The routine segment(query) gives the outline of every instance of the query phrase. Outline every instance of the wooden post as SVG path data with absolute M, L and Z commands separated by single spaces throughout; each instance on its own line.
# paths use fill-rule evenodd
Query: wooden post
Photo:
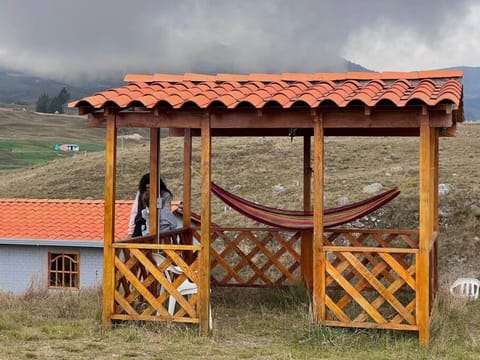
M 430 292 L 429 276 L 430 270 L 429 255 L 433 232 L 433 213 L 432 209 L 434 205 L 433 200 L 432 161 L 432 138 L 431 134 L 432 130 L 429 123 L 429 116 L 426 107 L 423 107 L 420 119 L 420 167 L 419 171 L 420 183 L 420 227 L 419 252 L 417 258 L 417 302 L 416 307 L 417 321 L 419 328 L 419 340 L 424 346 L 428 346 L 429 342 L 429 327 L 430 311 L 429 307 L 430 297 L 429 290 Z
M 158 228 L 159 220 L 158 215 L 157 200 L 159 196 L 159 188 L 160 166 L 160 128 L 151 128 L 150 131 L 150 187 L 149 210 L 150 211 L 149 218 L 150 225 L 149 232 L 150 235 L 155 235 L 159 238 Z
M 192 140 L 191 129 L 185 129 L 184 138 L 184 154 L 183 187 L 183 223 L 185 227 L 191 227 L 191 194 L 192 190 L 191 187 L 192 182 L 191 178 L 192 174 Z M 189 237 L 190 245 L 192 242 L 191 235 L 190 233 Z
M 190 229 L 187 233 L 185 237 L 185 243 L 189 245 L 193 244 L 193 233 L 190 228 L 191 228 L 191 196 L 192 188 L 191 190 L 192 179 L 191 181 L 192 173 L 192 140 L 191 129 L 185 129 L 184 136 L 184 145 L 183 168 L 183 226 Z M 186 256 L 186 259 L 190 265 L 194 261 L 195 255 L 193 252 L 189 251 Z
M 317 322 L 321 322 L 325 320 L 325 273 L 326 269 L 325 262 L 325 255 L 323 249 L 323 214 L 324 166 L 324 121 L 322 113 L 318 114 L 313 111 L 314 131 L 314 200 L 313 208 L 314 220 L 313 243 L 313 298 L 314 316 Z
M 115 229 L 115 196 L 116 174 L 116 142 L 117 138 L 116 119 L 116 115 L 111 113 L 108 109 L 104 109 L 107 116 L 106 133 L 105 166 L 105 185 L 104 189 L 105 193 L 104 208 L 104 257 L 103 280 L 103 292 L 102 325 L 104 329 L 111 324 L 111 318 L 114 311 L 115 266 L 114 263 L 115 255 L 113 246 Z
M 199 289 L 199 306 L 200 334 L 207 335 L 209 331 L 210 291 L 210 235 L 211 213 L 211 193 L 210 189 L 211 185 L 211 142 L 210 113 L 208 112 L 202 117 L 201 124 L 201 241 L 202 249 L 200 253 L 199 268 L 200 280 Z
M 312 274 L 312 266 L 313 258 L 312 251 L 313 235 L 312 231 L 302 231 L 301 250 L 301 272 L 302 280 L 305 284 L 307 286 L 311 288 L 313 283 Z M 304 163 L 303 189 L 304 209 L 306 211 L 311 211 L 311 178 L 312 174 L 311 163 L 311 138 L 309 135 L 304 137 L 304 149 L 303 153 Z
M 433 195 L 434 199 L 433 214 L 433 229 L 438 235 L 439 230 L 439 196 L 438 192 L 439 184 L 439 129 L 437 128 L 433 134 L 434 138 L 433 165 L 433 172 L 434 184 Z M 438 282 L 439 278 L 438 269 L 438 236 L 432 249 L 433 253 L 432 258 L 434 263 L 430 265 L 433 267 L 433 279 L 432 277 L 434 295 L 436 295 L 438 288 Z

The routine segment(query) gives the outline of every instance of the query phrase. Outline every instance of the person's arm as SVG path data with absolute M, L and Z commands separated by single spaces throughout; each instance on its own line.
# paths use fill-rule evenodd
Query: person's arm
M 169 229 L 172 230 L 173 230 L 177 228 L 177 220 L 174 214 L 170 211 L 168 211 L 166 218 L 167 223 L 168 221 Z
M 128 227 L 127 235 L 128 237 L 132 237 L 135 227 L 135 218 L 137 214 L 138 210 L 139 194 L 138 190 L 133 204 L 132 205 L 129 222 Z
M 165 208 L 162 208 L 160 212 L 161 219 L 160 222 L 160 231 L 167 231 L 176 229 L 177 225 L 177 221 L 175 215 L 169 210 Z

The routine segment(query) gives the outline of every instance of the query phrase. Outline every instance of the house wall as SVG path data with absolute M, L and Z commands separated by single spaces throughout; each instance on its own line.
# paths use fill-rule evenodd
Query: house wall
M 9 245 L 0 245 L 0 291 L 11 292 L 20 294 L 24 292 L 32 286 L 43 288 L 48 286 L 47 278 L 48 270 L 48 252 L 51 251 L 59 252 L 64 251 L 75 251 L 80 253 L 80 289 L 90 287 L 101 284 L 103 273 L 103 248 L 71 247 L 43 246 Z

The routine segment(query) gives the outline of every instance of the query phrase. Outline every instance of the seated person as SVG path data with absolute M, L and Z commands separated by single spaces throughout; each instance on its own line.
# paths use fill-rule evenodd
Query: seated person
M 144 206 L 143 205 L 142 197 L 145 192 L 149 189 L 150 178 L 150 174 L 148 173 L 143 175 L 139 183 L 137 192 L 134 201 L 132 205 L 128 227 L 127 236 L 132 237 L 141 236 L 145 225 L 144 221 L 141 215 L 141 212 Z
M 146 193 L 150 186 L 150 173 L 146 173 L 148 174 L 143 175 L 139 183 L 137 192 L 132 206 L 128 228 L 127 232 L 127 236 L 130 237 L 143 236 L 148 233 L 147 228 L 146 222 L 148 218 L 148 208 L 146 211 L 145 209 L 149 204 L 149 194 Z M 171 193 L 162 179 L 160 179 L 160 192 L 167 191 L 171 194 Z M 145 219 L 144 213 L 142 216 L 142 212 L 147 214 Z
M 171 210 L 172 194 L 168 191 L 163 191 L 161 194 L 162 207 L 160 210 L 160 227 L 159 231 L 161 232 L 173 230 L 177 228 L 177 219 Z M 136 222 L 142 225 L 140 225 L 141 236 L 149 235 L 149 189 L 142 194 L 141 203 L 141 212 L 139 213 L 140 221 Z
M 162 207 L 160 211 L 160 232 L 173 230 L 177 228 L 177 220 L 176 216 L 172 213 L 171 206 L 172 201 L 173 197 L 170 191 L 162 191 L 161 194 Z

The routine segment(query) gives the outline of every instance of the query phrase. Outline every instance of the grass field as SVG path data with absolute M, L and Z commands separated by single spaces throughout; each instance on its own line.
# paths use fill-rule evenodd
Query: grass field
M 480 219 L 473 211 L 480 206 L 480 124 L 463 124 L 458 127 L 457 137 L 440 139 L 440 183 L 450 185 L 450 192 L 440 197 L 440 261 L 441 291 L 434 308 L 431 327 L 432 341 L 429 349 L 420 348 L 415 333 L 317 327 L 311 320 L 309 297 L 301 287 L 288 290 L 255 290 L 213 289 L 212 298 L 215 327 L 213 335 L 207 338 L 197 337 L 197 326 L 132 323 L 119 325 L 113 330 L 102 333 L 99 327 L 100 295 L 97 291 L 51 294 L 33 290 L 21 297 L 0 294 L 0 359 L 35 358 L 93 358 L 100 359 L 123 358 L 175 359 L 179 358 L 224 359 L 349 359 L 480 359 L 480 301 L 465 303 L 448 296 L 447 289 L 454 279 L 463 276 L 480 277 Z M 364 227 L 413 228 L 418 227 L 418 138 L 338 138 L 326 138 L 325 202 L 328 207 L 366 197 L 362 190 L 368 184 L 379 181 L 386 188 L 398 185 L 411 178 L 416 180 L 402 195 L 380 211 L 356 224 Z M 217 138 L 212 141 L 212 177 L 214 181 L 243 197 L 281 208 L 300 209 L 302 202 L 302 139 L 284 137 L 268 139 L 249 138 L 233 139 Z M 0 197 L 39 198 L 103 198 L 104 166 L 104 152 L 92 152 L 84 155 L 42 163 L 23 168 L 0 171 Z M 148 145 L 140 144 L 119 149 L 117 163 L 117 198 L 133 198 L 139 177 L 148 170 Z M 182 138 L 168 138 L 161 141 L 162 176 L 178 199 L 182 192 Z M 240 226 L 253 224 L 212 197 L 213 220 L 219 224 Z M 193 207 L 198 212 L 200 194 L 199 139 L 195 139 L 193 150 Z M 103 141 L 103 129 L 79 129 L 74 139 L 98 138 L 98 144 Z M 283 188 L 283 192 L 272 191 L 278 184 Z M 19 129 L 6 140 L 15 139 Z
M 210 337 L 199 337 L 197 325 L 154 323 L 117 323 L 112 329 L 102 332 L 99 326 L 101 310 L 101 293 L 97 290 L 84 290 L 79 292 L 47 294 L 43 291 L 32 290 L 20 298 L 0 293 L 0 359 L 132 359 L 345 359 L 477 359 L 480 352 L 480 301 L 467 303 L 442 294 L 436 303 L 432 323 L 432 339 L 430 348 L 426 349 L 419 346 L 415 333 L 376 330 L 348 329 L 316 326 L 311 320 L 309 297 L 303 288 L 294 288 L 287 290 L 235 289 L 216 288 L 212 292 L 212 309 L 214 317 L 214 331 Z
M 0 139 L 0 169 L 7 169 L 22 168 L 31 165 L 47 162 L 56 159 L 60 159 L 78 155 L 77 153 L 71 152 L 58 151 L 54 149 L 55 145 L 62 142 L 35 140 L 6 140 Z M 80 147 L 81 153 L 90 152 L 95 152 L 103 150 L 104 146 L 99 144 L 75 143 Z
M 104 149 L 104 131 L 100 129 L 91 129 L 86 126 L 85 117 L 47 114 L 39 114 L 29 111 L 19 111 L 17 107 L 0 106 L 0 170 L 21 168 L 32 165 L 42 163 L 61 158 L 67 158 L 75 154 L 54 150 L 55 144 L 70 143 L 79 144 L 81 152 L 96 152 Z

